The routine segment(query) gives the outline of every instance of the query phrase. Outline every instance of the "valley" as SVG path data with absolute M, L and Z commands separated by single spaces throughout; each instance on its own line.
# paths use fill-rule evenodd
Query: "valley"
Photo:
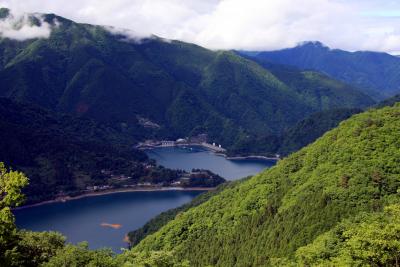
M 327 10 L 311 11 L 322 7 L 309 0 L 300 1 L 298 5 L 275 0 L 244 5 L 232 0 L 196 3 L 177 1 L 116 1 L 108 3 L 86 1 L 65 3 L 65 9 L 58 9 L 59 3 L 26 3 L 17 5 L 10 0 L 4 0 L 0 5 L 0 267 L 81 267 L 299 266 L 398 266 L 400 257 L 400 58 L 396 56 L 398 35 L 388 24 L 392 16 L 363 13 L 375 5 L 327 0 L 322 4 Z M 303 41 L 320 36 L 333 48 L 318 41 Z M 114 27 L 122 21 L 131 29 Z M 336 24 L 320 22 L 327 16 Z M 127 9 L 114 11 L 123 2 Z M 33 7 L 43 10 L 25 12 Z M 378 50 L 365 51 L 367 46 Z M 230 20 L 214 18 L 229 16 Z
M 130 231 L 143 226 L 146 222 L 160 213 L 190 202 L 194 197 L 207 190 L 215 190 L 215 185 L 204 187 L 184 187 L 180 184 L 175 184 L 174 187 L 165 187 L 146 185 L 128 188 L 103 190 L 74 197 L 64 198 L 57 201 L 49 201 L 39 205 L 33 205 L 16 210 L 16 223 L 19 228 L 37 231 L 49 230 L 58 231 L 68 237 L 68 241 L 75 243 L 88 241 L 92 249 L 107 247 L 112 248 L 114 252 L 121 253 L 121 248 L 126 248 L 129 244 L 122 242 L 125 235 Z M 148 151 L 147 155 L 166 167 L 174 169 L 182 169 L 189 171 L 206 167 L 216 173 L 230 180 L 252 175 L 274 165 L 275 161 L 264 161 L 244 160 L 232 162 L 209 151 L 197 148 L 189 149 L 167 147 Z M 104 220 L 121 224 L 117 231 L 101 227 Z M 76 231 L 76 226 L 79 222 L 79 231 Z

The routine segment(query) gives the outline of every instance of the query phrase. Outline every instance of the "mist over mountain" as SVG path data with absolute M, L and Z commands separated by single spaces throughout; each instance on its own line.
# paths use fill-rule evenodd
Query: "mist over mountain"
M 13 14 L 11 10 L 4 8 L 0 8 L 0 36 L 3 38 L 7 38 L 15 40 L 21 41 L 38 38 L 48 38 L 52 30 L 52 28 L 57 27 L 58 23 L 56 20 L 49 24 L 45 19 L 44 15 L 36 13 L 34 14 Z

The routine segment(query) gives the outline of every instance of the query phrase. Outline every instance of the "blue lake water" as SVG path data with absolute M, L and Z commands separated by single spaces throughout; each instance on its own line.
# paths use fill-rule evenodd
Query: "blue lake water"
M 217 155 L 210 151 L 196 147 L 189 147 L 185 148 L 181 147 L 167 147 L 163 148 L 158 148 L 145 151 L 149 157 L 156 160 L 158 164 L 174 169 L 183 169 L 189 171 L 193 168 L 207 169 L 229 180 L 234 180 L 258 173 L 266 168 L 271 167 L 277 162 L 274 160 L 253 159 L 237 160 L 227 160 L 225 157 Z
M 15 211 L 17 227 L 37 231 L 47 231 L 49 230 L 58 231 L 67 236 L 69 242 L 76 243 L 83 241 L 88 241 L 91 248 L 111 247 L 116 252 L 120 251 L 120 247 L 127 247 L 127 244 L 123 242 L 124 236 L 131 230 L 139 228 L 152 218 L 160 213 L 169 209 L 177 207 L 188 202 L 202 191 L 155 191 L 153 192 L 132 192 L 116 193 L 107 195 L 95 196 L 68 201 L 64 203 L 60 202 L 22 209 Z M 102 223 L 121 224 L 121 228 L 117 229 L 101 226 Z
M 155 191 L 153 192 L 133 192 L 117 193 L 99 196 L 95 196 L 73 200 L 63 203 L 52 203 L 23 209 L 15 211 L 17 227 L 37 231 L 46 231 L 51 230 L 58 231 L 67 236 L 69 242 L 75 243 L 88 240 L 90 248 L 111 247 L 115 252 L 119 252 L 121 247 L 127 247 L 123 240 L 126 233 L 141 227 L 149 220 L 158 214 L 169 209 L 177 207 L 190 201 L 201 192 L 197 191 Z M 200 168 L 209 169 L 227 179 L 232 180 L 255 174 L 275 164 L 275 161 L 251 160 L 230 160 L 201 149 L 161 148 L 147 151 L 150 157 L 156 159 L 158 163 L 166 167 L 190 170 L 194 168 Z M 121 224 L 121 228 L 117 229 L 101 226 L 102 223 Z

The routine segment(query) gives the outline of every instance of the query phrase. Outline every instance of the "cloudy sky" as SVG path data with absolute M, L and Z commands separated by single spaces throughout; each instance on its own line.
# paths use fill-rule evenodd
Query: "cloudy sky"
M 400 1 L 384 0 L 110 0 L 0 0 L 0 6 L 11 8 L 15 12 L 33 12 L 54 13 L 81 22 L 113 26 L 132 30 L 139 36 L 152 34 L 171 39 L 178 39 L 198 44 L 213 49 L 230 49 L 271 50 L 294 46 L 300 42 L 311 40 L 318 40 L 331 47 L 349 50 L 369 50 L 400 53 Z

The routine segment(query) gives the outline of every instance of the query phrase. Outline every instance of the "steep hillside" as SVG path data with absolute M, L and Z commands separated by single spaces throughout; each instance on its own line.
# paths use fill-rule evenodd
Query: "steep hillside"
M 218 194 L 223 190 L 227 188 L 230 188 L 244 181 L 244 179 L 239 180 L 226 182 L 218 187 L 214 190 L 203 193 L 196 197 L 190 202 L 179 207 L 161 213 L 149 221 L 139 229 L 132 231 L 128 233 L 129 243 L 131 247 L 136 245 L 147 236 L 154 233 L 160 229 L 170 221 L 174 219 L 177 215 L 190 209 L 196 207 L 210 199 L 212 197 Z
M 360 113 L 341 123 L 339 127 L 327 133 L 311 145 L 281 161 L 276 166 L 233 187 L 226 189 L 206 202 L 179 215 L 159 231 L 143 240 L 133 251 L 146 254 L 152 251 L 170 251 L 180 261 L 189 260 L 192 266 L 250 266 L 270 264 L 286 265 L 295 260 L 295 254 L 311 258 L 314 249 L 298 249 L 321 239 L 319 236 L 334 230 L 339 223 L 346 223 L 347 219 L 367 213 L 370 218 L 377 218 L 384 207 L 399 202 L 400 172 L 400 105 Z M 361 255 L 355 255 L 355 251 L 349 250 L 348 260 L 357 260 L 364 264 L 376 264 L 376 259 Z M 392 251 L 388 257 L 380 260 L 393 263 L 398 252 Z M 384 251 L 384 246 L 378 244 L 368 249 L 374 252 Z M 389 235 L 387 242 L 396 242 Z M 352 223 L 363 223 L 359 219 Z
M 256 146 L 268 146 L 267 151 L 272 151 L 282 156 L 286 156 L 308 145 L 316 140 L 328 131 L 336 127 L 343 121 L 354 115 L 362 112 L 362 109 L 334 109 L 312 114 L 303 120 L 297 123 L 286 131 L 279 137 L 269 135 L 268 140 L 258 139 L 260 140 L 253 140 L 247 144 L 243 143 L 243 147 L 238 147 L 234 151 L 236 154 L 241 153 L 245 154 L 251 151 L 247 146 L 255 145 Z M 201 195 L 190 203 L 163 213 L 157 216 L 148 222 L 142 227 L 134 231 L 129 232 L 128 236 L 132 245 L 136 245 L 140 241 L 148 235 L 153 233 L 169 222 L 174 219 L 177 214 L 184 211 L 201 204 L 217 193 L 227 185 L 228 184 L 221 186 L 217 192 L 207 193 L 207 195 Z M 396 102 L 400 102 L 400 96 L 395 96 L 379 103 L 377 107 L 393 106 Z M 277 66 L 279 70 L 288 69 L 287 67 L 281 66 Z M 257 152 L 262 153 L 262 148 Z M 258 151 L 253 149 L 252 151 Z
M 400 92 L 400 58 L 384 53 L 362 51 L 356 52 L 349 52 L 337 49 L 331 49 L 318 42 L 308 42 L 296 47 L 277 51 L 264 51 L 256 53 L 244 53 L 249 56 L 261 61 L 295 66 L 304 69 L 311 69 L 325 73 L 335 78 L 357 86 L 365 92 L 378 99 L 382 99 Z
M 344 121 L 353 115 L 363 111 L 359 109 L 335 109 L 316 113 L 299 122 L 283 134 L 279 138 L 271 136 L 268 140 L 253 140 L 252 144 L 258 146 L 265 146 L 269 144 L 273 145 L 268 147 L 268 151 L 274 151 L 282 156 L 286 156 L 304 147 L 313 142 L 323 135 L 326 132 L 338 126 L 340 122 Z M 170 210 L 160 214 L 148 222 L 142 227 L 134 231 L 128 233 L 131 245 L 135 245 L 146 236 L 155 232 L 170 221 L 174 219 L 177 214 L 199 205 L 206 201 L 212 196 L 218 193 L 227 186 L 233 186 L 233 183 L 225 184 L 219 187 L 218 190 L 203 194 L 193 200 L 189 203 L 175 209 Z M 243 153 L 251 150 L 245 150 L 247 145 L 245 144 L 241 151 L 234 151 L 237 153 Z M 262 153 L 262 148 L 258 151 Z
M 288 83 L 251 60 L 246 59 L 232 52 L 213 51 L 191 44 L 154 37 L 140 40 L 135 40 L 124 34 L 98 26 L 77 23 L 54 15 L 43 15 L 43 20 L 53 26 L 50 38 L 34 39 L 21 42 L 4 38 L 0 38 L 0 96 L 32 102 L 53 110 L 68 112 L 118 126 L 122 125 L 144 138 L 175 138 L 204 133 L 208 133 L 210 141 L 215 141 L 229 148 L 241 143 L 247 139 L 279 133 L 311 113 L 332 108 L 347 107 L 365 107 L 374 103 L 371 99 L 356 89 L 319 75 L 302 75 L 302 79 L 309 82 L 301 88 Z M 152 129 L 141 127 L 138 117 L 147 119 L 160 126 Z

